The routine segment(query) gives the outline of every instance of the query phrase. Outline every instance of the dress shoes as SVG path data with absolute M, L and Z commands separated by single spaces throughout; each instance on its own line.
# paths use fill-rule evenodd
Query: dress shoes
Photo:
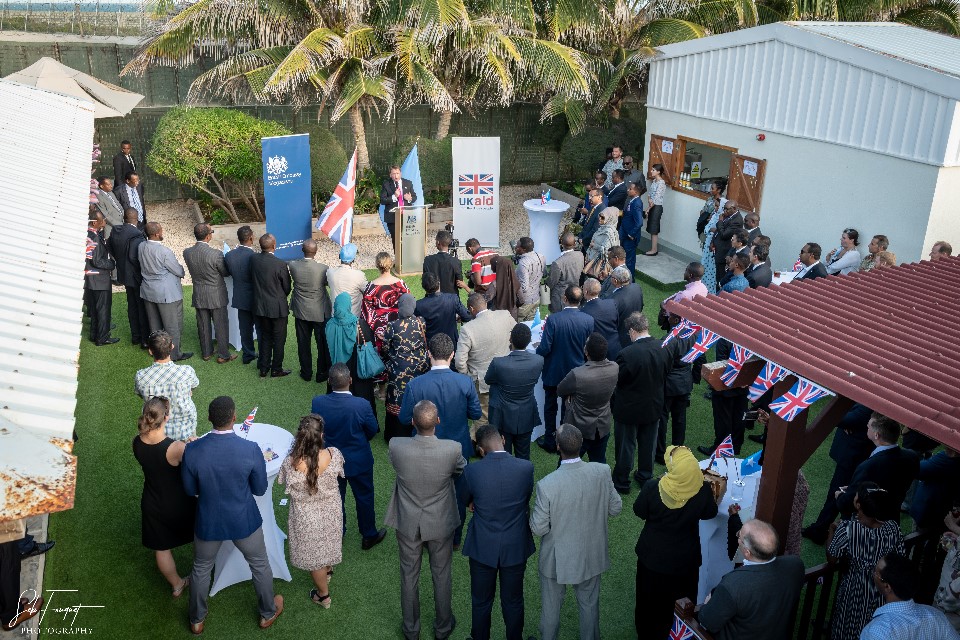
M 300 378 L 306 382 L 310 382 L 313 378 L 312 373 L 306 374 L 302 372 L 299 375 Z
M 250 358 L 244 357 L 242 360 L 242 365 L 246 365 L 256 360 L 258 358 L 254 357 Z
M 267 369 L 262 369 L 260 370 L 259 371 L 259 375 L 262 379 L 263 378 L 267 377 L 271 370 Z
M 193 357 L 194 353 L 192 352 L 182 352 L 180 356 L 180 357 L 174 359 L 175 362 L 183 361 Z
M 752 434 L 747 437 L 752 441 L 761 444 L 765 443 L 766 438 L 765 434 Z
M 556 443 L 549 443 L 544 439 L 546 438 L 542 436 L 536 440 L 535 444 L 543 450 L 549 453 L 557 453 Z
M 96 342 L 96 346 L 102 346 L 115 344 L 119 342 L 119 338 L 110 337 L 104 340 Z
M 217 357 L 216 362 L 219 364 L 224 364 L 232 361 L 238 358 L 238 354 L 232 354 L 225 358 L 221 357 Z
M 362 543 L 362 550 L 369 550 L 384 540 L 388 531 L 384 528 L 379 530 L 375 536 L 367 538 L 368 537 L 363 538 Z
M 706 456 L 712 456 L 715 450 L 715 447 L 706 446 L 702 445 L 697 447 L 697 450 L 702 454 Z
M 274 378 L 284 377 L 290 374 L 291 370 L 280 369 L 271 371 L 270 376 Z
M 826 533 L 818 527 L 812 525 L 802 529 L 801 534 L 803 537 L 818 545 L 824 545 L 826 541 Z
M 34 545 L 30 551 L 26 553 L 21 553 L 21 560 L 44 554 L 55 546 L 55 541 L 51 541 L 47 542 L 35 542 Z
M 37 615 L 43 609 L 44 597 L 38 596 L 34 601 L 30 601 L 25 598 L 20 598 L 17 609 L 17 614 L 12 620 L 3 622 L 0 626 L 4 631 L 11 631 L 15 629 L 24 622 Z
M 199 622 L 190 624 L 190 630 L 193 635 L 202 635 L 204 628 L 204 621 L 202 620 Z
M 274 600 L 276 611 L 274 615 L 269 618 L 260 619 L 259 625 L 261 629 L 266 629 L 273 625 L 274 623 L 282 613 L 284 608 L 283 597 L 280 595 L 275 595 Z
M 206 362 L 211 360 L 213 356 L 212 355 L 206 355 L 202 356 L 202 360 Z

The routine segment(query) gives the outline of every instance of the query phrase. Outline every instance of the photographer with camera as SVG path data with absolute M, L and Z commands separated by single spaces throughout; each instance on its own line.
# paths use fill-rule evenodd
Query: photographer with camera
M 440 292 L 458 294 L 458 288 L 468 289 L 463 280 L 462 264 L 451 250 L 451 246 L 454 242 L 452 233 L 448 230 L 437 231 L 436 242 L 437 253 L 425 257 L 423 265 L 423 271 L 435 274 L 440 282 Z
M 543 256 L 534 250 L 535 244 L 531 237 L 521 237 L 514 247 L 517 276 L 520 284 L 518 322 L 532 321 L 540 304 L 540 285 L 545 271 L 545 260 Z

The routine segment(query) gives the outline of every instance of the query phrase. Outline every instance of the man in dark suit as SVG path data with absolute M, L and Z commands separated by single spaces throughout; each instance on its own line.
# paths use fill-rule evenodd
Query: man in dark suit
M 582 241 L 582 249 L 581 253 L 585 254 L 592 240 L 593 236 L 599 228 L 599 220 L 600 214 L 606 207 L 606 196 L 600 189 L 596 189 L 590 192 L 590 197 L 591 209 L 583 221 L 581 230 L 577 237 Z
M 145 211 L 145 204 L 143 186 L 139 179 L 139 174 L 134 172 L 127 175 L 124 181 L 115 185 L 113 192 L 124 209 L 132 208 L 138 211 L 138 226 L 143 228 L 147 221 L 147 217 Z
M 463 279 L 462 262 L 448 252 L 453 240 L 452 234 L 444 229 L 437 232 L 436 241 L 437 253 L 426 256 L 423 262 L 423 273 L 434 273 L 439 281 L 439 289 L 441 293 L 458 294 L 458 288 L 468 289 Z
M 749 212 L 744 218 L 744 228 L 748 233 L 748 245 L 752 245 L 756 238 L 762 234 L 760 228 L 760 217 L 759 213 L 753 212 Z
M 539 381 L 544 365 L 543 356 L 525 351 L 531 340 L 531 330 L 526 324 L 518 323 L 512 329 L 510 335 L 510 354 L 492 359 L 483 379 L 489 387 L 489 423 L 498 428 L 503 438 L 505 450 L 520 459 L 529 460 L 530 436 L 534 428 L 541 423 L 538 407 L 534 396 L 535 386 Z
M 253 246 L 254 235 L 251 227 L 244 225 L 237 230 L 239 245 L 225 255 L 225 262 L 227 269 L 233 280 L 233 286 L 231 306 L 237 310 L 242 351 L 242 363 L 246 364 L 258 358 L 254 345 L 254 335 L 255 317 L 253 313 L 253 287 L 250 269 L 250 263 L 255 253 Z
M 129 173 L 138 171 L 137 164 L 132 154 L 132 146 L 129 140 L 123 140 L 120 146 L 120 150 L 112 159 L 114 171 L 114 186 L 119 186 L 124 184 L 127 176 Z
M 562 298 L 565 291 L 571 286 L 579 286 L 580 279 L 584 266 L 584 254 L 574 250 L 575 244 L 575 236 L 567 231 L 561 238 L 561 253 L 550 266 L 546 280 L 546 284 L 550 291 L 550 299 L 549 310 L 552 314 L 562 310 L 564 306 Z
M 313 359 L 311 342 L 315 342 L 317 350 L 316 365 L 316 382 L 321 383 L 327 380 L 330 363 L 330 357 L 325 334 L 325 325 L 331 314 L 331 302 L 326 288 L 328 267 L 315 259 L 318 249 L 317 243 L 312 239 L 306 239 L 302 245 L 303 258 L 290 261 L 288 265 L 292 280 L 293 292 L 291 299 L 291 310 L 294 317 L 301 379 L 308 382 L 313 379 Z
M 635 183 L 630 183 L 627 192 L 627 199 L 619 231 L 620 243 L 626 254 L 626 266 L 631 273 L 635 273 L 636 263 L 636 251 L 638 242 L 640 238 L 644 216 L 643 202 L 640 196 L 646 189 Z
M 579 310 L 594 318 L 594 331 L 599 333 L 607 340 L 607 358 L 614 361 L 621 347 L 618 328 L 619 320 L 617 307 L 615 301 L 611 299 L 600 299 L 601 283 L 594 278 L 588 278 L 583 285 L 583 302 Z
M 426 339 L 429 342 L 433 336 L 442 333 L 450 337 L 456 350 L 458 338 L 457 320 L 464 322 L 470 321 L 472 316 L 463 304 L 457 294 L 440 292 L 440 281 L 435 273 L 425 271 L 422 277 L 422 285 L 426 295 L 416 303 L 415 314 L 424 320 Z
M 282 369 L 287 328 L 287 318 L 289 310 L 287 297 L 291 290 L 291 277 L 286 263 L 275 256 L 276 240 L 272 234 L 264 234 L 259 241 L 262 253 L 253 256 L 250 262 L 250 270 L 253 287 L 253 310 L 256 317 L 260 343 L 260 351 L 258 365 L 260 377 L 281 377 L 291 374 L 290 370 Z
M 391 211 L 398 206 L 398 202 L 402 200 L 402 205 L 406 207 L 418 199 L 411 180 L 401 178 L 401 169 L 397 164 L 390 167 L 388 179 L 383 181 L 380 197 L 380 204 L 384 206 L 384 213 L 391 238 L 395 238 L 395 212 Z
M 374 503 L 374 479 L 373 472 L 374 460 L 369 441 L 380 431 L 377 419 L 368 401 L 354 396 L 348 391 L 352 382 L 349 369 L 345 363 L 337 363 L 330 368 L 328 383 L 333 390 L 332 394 L 318 395 L 313 398 L 311 412 L 324 417 L 324 446 L 337 448 L 343 454 L 345 478 L 338 479 L 345 524 L 345 505 L 346 487 L 349 483 L 355 499 L 357 520 L 364 550 L 370 550 L 385 538 L 386 529 L 377 530 Z
M 863 482 L 872 481 L 888 492 L 889 496 L 885 503 L 888 510 L 876 516 L 881 520 L 899 520 L 900 506 L 903 502 L 908 489 L 919 471 L 920 460 L 917 452 L 899 447 L 897 443 L 900 437 L 901 425 L 895 421 L 874 411 L 867 426 L 867 437 L 876 447 L 867 459 L 858 465 L 848 486 L 842 487 L 835 493 L 837 507 L 842 516 L 847 517 L 854 511 L 853 500 L 858 486 Z
M 660 464 L 665 464 L 664 457 L 667 444 L 666 436 L 669 423 L 672 418 L 671 444 L 677 446 L 683 446 L 685 442 L 686 422 L 687 410 L 690 404 L 690 397 L 693 388 L 692 365 L 682 361 L 683 353 L 677 352 L 674 359 L 673 366 L 666 379 L 664 389 L 664 404 L 658 427 L 655 461 Z
M 608 206 L 617 208 L 622 212 L 624 209 L 627 196 L 628 185 L 624 182 L 625 172 L 621 169 L 617 169 L 613 171 L 611 188 L 607 193 L 607 198 Z
M 191 275 L 193 285 L 192 304 L 196 311 L 196 320 L 203 361 L 209 361 L 213 356 L 213 335 L 211 331 L 211 324 L 216 335 L 217 347 L 217 364 L 223 364 L 236 359 L 238 355 L 229 353 L 229 326 L 227 310 L 228 297 L 224 279 L 229 273 L 226 267 L 223 252 L 209 245 L 213 235 L 213 228 L 205 223 L 198 223 L 194 229 L 196 244 L 183 250 L 184 261 Z
M 504 450 L 504 439 L 492 423 L 480 427 L 477 432 L 477 442 L 482 458 L 479 462 L 465 466 L 458 493 L 459 500 L 472 506 L 472 515 L 462 553 L 469 558 L 471 580 L 472 612 L 471 639 L 476 640 L 489 640 L 492 608 L 499 574 L 501 606 L 507 640 L 519 640 L 523 637 L 524 617 L 523 582 L 527 559 L 535 552 L 535 546 L 528 522 L 529 503 L 533 490 L 534 467 L 531 462 L 513 457 Z
M 652 477 L 657 435 L 664 402 L 665 381 L 673 366 L 677 353 L 686 353 L 694 338 L 672 340 L 666 347 L 661 347 L 661 341 L 650 336 L 648 320 L 644 314 L 636 312 L 627 317 L 626 324 L 630 336 L 627 346 L 622 347 L 616 361 L 619 366 L 617 387 L 612 402 L 615 433 L 616 464 L 613 473 L 613 480 L 618 493 L 629 493 L 631 472 L 636 451 L 638 470 L 634 476 L 641 486 Z
M 836 502 L 835 495 L 841 486 L 848 486 L 858 466 L 868 458 L 873 450 L 873 444 L 867 437 L 867 427 L 873 412 L 863 404 L 854 404 L 837 426 L 829 454 L 836 464 L 824 504 L 815 522 L 803 529 L 802 535 L 817 544 L 825 544 L 828 526 L 838 517 L 839 511 Z
M 790 616 L 783 614 L 796 608 L 803 584 L 805 568 L 802 560 L 797 556 L 787 555 L 776 557 L 780 541 L 772 526 L 760 520 L 754 519 L 746 522 L 740 530 L 738 546 L 746 563 L 723 576 L 698 614 L 700 624 L 712 633 L 716 640 L 734 640 L 748 638 L 752 640 L 779 640 L 790 636 Z
M 273 574 L 268 557 L 262 529 L 262 518 L 254 497 L 265 494 L 268 484 L 264 456 L 257 443 L 238 436 L 234 431 L 236 416 L 234 400 L 227 396 L 220 396 L 211 401 L 208 414 L 213 430 L 209 436 L 189 442 L 183 454 L 181 473 L 185 493 L 198 498 L 196 514 L 193 567 L 190 578 L 189 618 L 191 631 L 196 635 L 202 634 L 207 613 L 207 600 L 214 563 L 223 541 L 231 540 L 249 564 L 258 601 L 261 629 L 269 628 L 283 611 L 283 597 L 273 592 Z
M 739 211 L 736 201 L 728 200 L 724 205 L 721 215 L 715 227 L 709 230 L 715 232 L 711 245 L 714 252 L 714 257 L 716 265 L 717 280 L 719 281 L 726 270 L 726 257 L 732 246 L 732 239 L 735 233 L 743 229 L 743 217 Z
M 772 281 L 772 272 L 771 267 L 767 264 L 768 250 L 764 245 L 751 245 L 750 252 L 751 266 L 744 274 L 751 288 L 768 287 Z
M 577 286 L 568 286 L 562 298 L 563 302 L 562 310 L 552 314 L 546 318 L 540 343 L 535 353 L 544 357 L 544 367 L 542 376 L 545 399 L 544 410 L 545 434 L 536 442 L 542 449 L 552 453 L 556 452 L 556 444 L 558 385 L 570 371 L 584 363 L 584 346 L 588 337 L 594 330 L 594 319 L 580 310 L 579 305 L 582 299 L 582 290 Z M 565 407 L 559 412 L 562 423 Z
M 825 267 L 820 260 L 822 250 L 819 244 L 815 243 L 808 243 L 801 249 L 799 259 L 803 266 L 795 278 L 795 280 L 805 280 L 825 277 L 828 275 Z
M 613 246 L 608 249 L 607 254 L 607 259 L 611 272 L 601 284 L 601 291 L 600 295 L 601 299 L 607 299 L 612 298 L 616 287 L 612 273 L 618 267 L 626 265 L 626 252 L 624 246 Z M 631 282 L 633 282 L 633 272 L 631 272 Z
M 644 302 L 642 285 L 632 282 L 631 276 L 626 267 L 621 266 L 614 269 L 610 277 L 613 282 L 614 289 L 611 297 L 617 307 L 619 343 L 621 349 L 631 342 L 626 324 L 627 318 L 632 314 L 638 312 L 642 313 Z
M 137 210 L 128 208 L 124 212 L 124 224 L 115 226 L 108 240 L 108 246 L 116 264 L 117 279 L 120 284 L 124 285 L 126 294 L 128 323 L 130 327 L 132 343 L 146 348 L 147 337 L 150 333 L 144 303 L 140 295 L 140 285 L 143 280 L 139 270 L 138 247 L 146 238 L 137 226 Z
M 118 343 L 119 339 L 110 337 L 111 313 L 112 305 L 111 272 L 115 267 L 115 262 L 111 258 L 102 234 L 105 224 L 104 215 L 97 209 L 92 206 L 88 224 L 86 246 L 86 256 L 84 272 L 84 285 L 90 319 L 90 340 L 98 346 Z
M 436 404 L 428 400 L 419 400 L 410 413 L 417 434 L 411 438 L 392 438 L 389 444 L 389 457 L 396 474 L 396 483 L 386 512 L 385 523 L 396 530 L 400 565 L 402 624 L 403 635 L 408 640 L 417 640 L 420 636 L 419 576 L 424 548 L 429 553 L 435 603 L 434 637 L 440 640 L 450 637 L 456 623 L 452 611 L 452 553 L 458 528 L 463 520 L 458 511 L 454 480 L 460 477 L 467 463 L 458 444 L 437 437 L 436 428 L 441 421 Z M 472 391 L 474 386 L 462 375 Z M 479 401 L 475 402 L 479 415 Z M 435 340 L 447 337 L 441 334 Z

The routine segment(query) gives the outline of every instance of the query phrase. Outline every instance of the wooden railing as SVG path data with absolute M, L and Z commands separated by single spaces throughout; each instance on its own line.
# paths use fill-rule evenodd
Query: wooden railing
M 829 626 L 835 589 L 838 583 L 841 565 L 836 563 L 825 563 L 807 569 L 799 602 L 791 616 L 794 640 L 826 640 L 830 634 Z M 921 586 L 914 600 L 923 603 L 930 603 L 937 586 L 944 555 L 939 545 L 939 532 L 920 531 L 909 534 L 904 540 L 906 554 L 920 570 Z M 696 638 L 703 640 L 713 640 L 712 635 L 701 627 L 695 616 L 695 606 L 689 599 L 683 598 L 675 602 L 675 612 L 694 633 Z

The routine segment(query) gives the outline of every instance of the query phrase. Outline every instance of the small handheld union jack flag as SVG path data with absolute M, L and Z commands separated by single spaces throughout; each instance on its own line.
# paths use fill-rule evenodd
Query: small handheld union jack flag
M 804 265 L 802 261 L 799 259 L 794 263 L 793 268 L 793 272 L 798 272 L 803 269 Z
M 693 335 L 701 329 L 700 326 L 687 319 L 682 319 L 680 323 L 674 327 L 664 340 L 661 346 L 665 347 L 669 342 L 678 337 L 684 339 Z
M 727 367 L 721 376 L 721 380 L 728 388 L 732 384 L 739 374 L 743 365 L 752 354 L 750 351 L 738 345 L 734 345 L 731 355 L 727 362 Z
M 835 395 L 830 391 L 820 387 L 806 380 L 799 379 L 795 385 L 785 394 L 771 403 L 769 407 L 770 411 L 776 414 L 788 423 L 817 400 L 828 395 Z
M 252 410 L 248 415 L 241 425 L 239 431 L 245 434 L 249 433 L 251 427 L 254 422 L 255 417 L 258 410 L 258 405 L 252 409 Z
M 668 640 L 689 640 L 695 637 L 694 632 L 675 614 L 673 623 Z
M 696 342 L 690 350 L 681 360 L 687 363 L 693 363 L 699 357 L 706 354 L 709 349 L 716 341 L 720 339 L 720 335 L 702 327 L 699 336 Z
M 750 400 L 755 402 L 769 390 L 775 384 L 791 372 L 772 362 L 767 362 L 763 370 L 754 381 L 751 385 L 748 392 Z

